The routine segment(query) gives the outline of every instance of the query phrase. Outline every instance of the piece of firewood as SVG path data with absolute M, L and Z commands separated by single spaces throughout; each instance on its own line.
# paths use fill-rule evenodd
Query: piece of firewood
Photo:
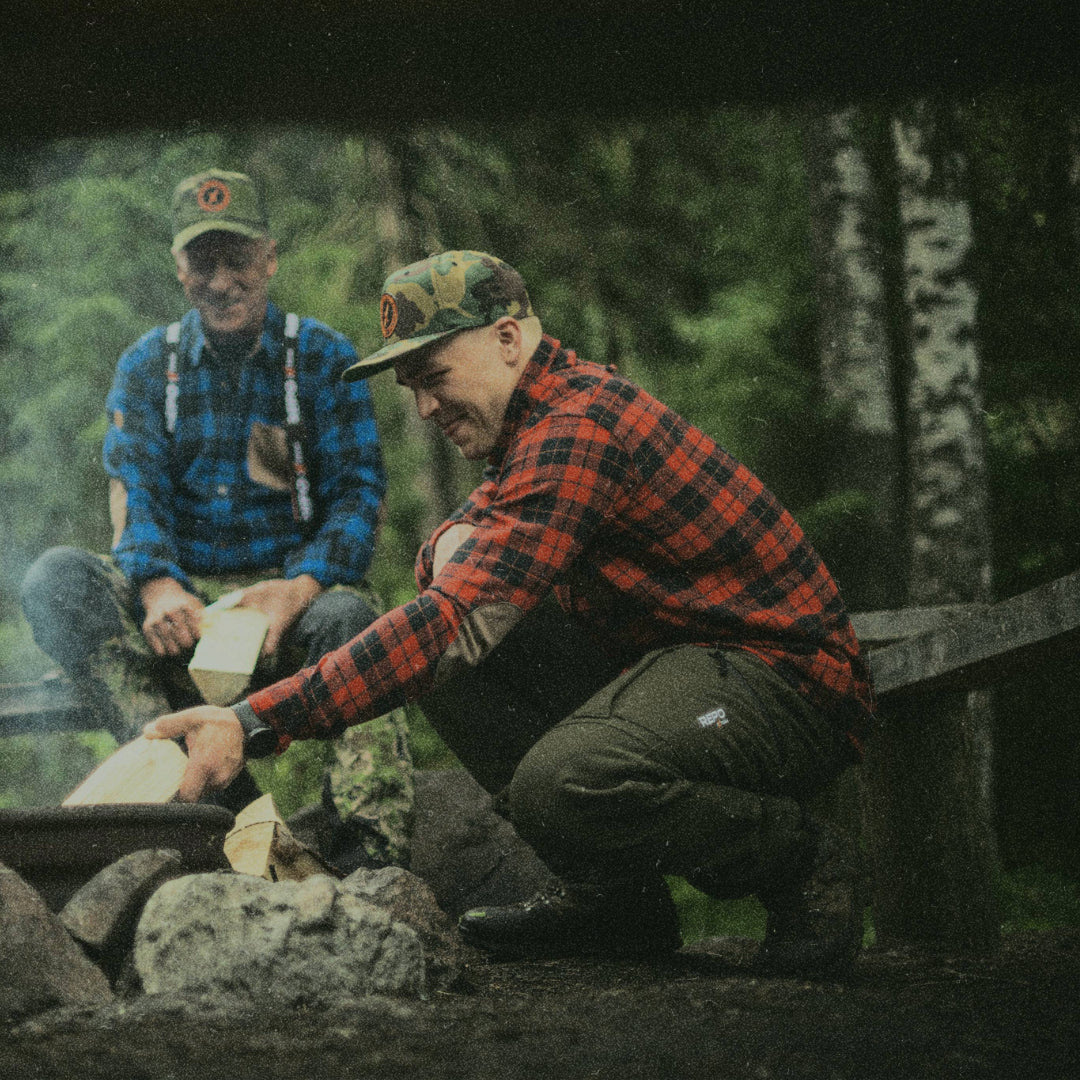
M 63 806 L 93 805 L 97 804 L 168 803 L 176 796 L 187 765 L 187 755 L 179 745 L 170 739 L 148 739 L 141 736 L 121 747 L 100 764 L 63 802 Z
M 267 794 L 250 804 L 237 814 L 233 829 L 226 836 L 224 846 L 226 856 L 235 871 L 275 881 L 289 880 L 298 881 L 320 873 L 340 877 L 340 873 L 320 858 L 314 850 L 297 839 L 282 820 L 271 795 Z
M 264 613 L 252 608 L 232 607 L 222 610 L 206 609 L 201 626 L 201 635 L 188 666 L 191 678 L 208 704 L 223 706 L 232 704 L 241 698 L 250 683 L 269 625 L 269 620 Z

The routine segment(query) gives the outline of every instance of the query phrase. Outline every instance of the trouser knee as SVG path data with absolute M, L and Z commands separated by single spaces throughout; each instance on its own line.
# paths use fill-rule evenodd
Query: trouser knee
M 630 727 L 577 721 L 559 725 L 538 742 L 519 765 L 508 792 L 508 816 L 520 834 L 557 874 L 574 879 L 634 880 L 661 873 L 681 875 L 715 896 L 743 896 L 777 873 L 800 836 L 802 809 L 794 799 L 746 791 L 721 783 L 691 779 L 666 761 L 664 749 Z
M 668 783 L 643 760 L 612 743 L 602 727 L 571 724 L 554 728 L 533 747 L 518 766 L 507 794 L 508 815 L 519 833 L 556 869 L 565 871 L 567 863 L 582 863 L 608 859 L 612 854 L 636 841 L 641 824 L 664 799 Z
M 304 662 L 309 665 L 315 663 L 324 655 L 345 645 L 370 625 L 376 617 L 375 609 L 360 595 L 345 589 L 326 591 L 316 597 L 301 617 L 294 632 L 297 646 L 305 653 Z
M 29 568 L 21 586 L 20 597 L 24 613 L 37 643 L 44 652 L 66 668 L 76 667 L 106 641 L 122 633 L 123 629 L 118 603 L 106 569 L 100 560 L 90 553 L 73 547 L 60 546 L 46 550 Z

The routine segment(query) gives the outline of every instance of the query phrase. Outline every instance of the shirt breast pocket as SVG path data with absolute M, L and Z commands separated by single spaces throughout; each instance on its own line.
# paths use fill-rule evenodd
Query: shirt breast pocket
M 292 469 L 290 460 L 288 440 L 284 428 L 254 421 L 251 428 L 247 450 L 247 472 L 252 482 L 280 491 L 291 490 Z

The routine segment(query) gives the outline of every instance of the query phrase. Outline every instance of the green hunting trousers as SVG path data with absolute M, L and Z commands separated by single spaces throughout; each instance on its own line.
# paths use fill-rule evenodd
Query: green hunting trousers
M 135 737 L 145 723 L 165 713 L 203 703 L 186 669 L 187 659 L 157 658 L 148 645 L 135 618 L 137 606 L 129 584 L 112 559 L 72 548 L 55 548 L 45 552 L 29 570 L 22 589 L 23 608 L 39 646 L 67 671 L 101 723 L 122 742 Z M 351 728 L 331 744 L 325 776 L 324 800 L 332 803 L 344 821 L 357 826 L 358 837 L 373 859 L 407 865 L 413 809 L 413 775 L 403 708 L 369 723 Z M 289 631 L 272 662 L 260 661 L 253 678 L 253 688 L 264 686 L 314 662 L 361 632 L 376 617 L 378 602 L 368 589 L 336 586 L 319 595 Z M 277 575 L 272 571 L 224 578 L 195 578 L 192 583 L 207 604 L 229 592 Z M 245 770 L 224 801 L 235 811 L 259 794 L 258 788 Z
M 650 652 L 628 670 L 614 672 L 596 664 L 586 643 L 562 614 L 546 609 L 528 616 L 488 659 L 425 699 L 425 713 L 462 762 L 493 795 L 497 807 L 555 872 L 570 881 L 629 885 L 657 875 L 679 875 L 712 896 L 733 897 L 761 891 L 784 879 L 791 857 L 802 841 L 803 806 L 854 761 L 854 750 L 836 721 L 815 709 L 759 659 L 741 650 L 682 645 Z

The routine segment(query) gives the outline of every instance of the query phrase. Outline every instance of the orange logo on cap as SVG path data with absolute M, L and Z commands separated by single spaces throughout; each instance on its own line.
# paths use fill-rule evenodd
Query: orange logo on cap
M 380 301 L 380 317 L 382 333 L 385 338 L 389 338 L 393 333 L 398 320 L 398 310 L 394 296 L 384 292 Z
M 226 209 L 231 200 L 231 193 L 229 187 L 222 181 L 215 179 L 208 179 L 197 189 L 196 200 L 200 209 L 209 212 L 218 212 Z

